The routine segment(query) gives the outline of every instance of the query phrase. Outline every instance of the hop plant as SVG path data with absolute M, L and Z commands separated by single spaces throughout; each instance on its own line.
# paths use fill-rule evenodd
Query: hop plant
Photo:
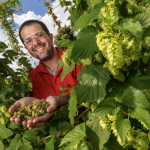
M 26 121 L 31 120 L 32 120 L 38 117 L 45 115 L 46 111 L 47 113 L 47 107 L 48 109 L 49 105 L 43 98 L 40 102 L 37 102 L 35 101 L 30 104 L 28 103 L 23 104 L 21 107 L 22 108 L 20 108 L 14 112 L 14 116 L 20 118 L 22 120 L 28 120 Z
M 70 26 L 68 26 L 64 25 L 66 26 L 59 28 L 61 29 L 58 29 L 57 33 L 54 37 L 54 42 L 56 45 L 57 41 L 64 39 L 68 39 L 72 41 L 75 41 L 76 40 L 76 36 L 74 35 L 74 31 L 72 30 Z M 68 48 L 66 47 L 61 47 L 58 45 L 61 50 Z
M 62 60 L 65 66 L 71 66 L 71 61 L 72 60 L 68 59 L 68 48 L 65 52 L 64 50 L 62 57 L 61 55 L 62 59 Z
M 110 126 L 111 128 L 111 123 L 108 118 L 107 116 L 103 117 L 99 117 L 100 121 L 99 123 L 103 130 L 108 131 L 110 131 L 111 130 Z
M 85 102 L 87 103 L 82 103 L 83 106 L 87 108 L 90 108 L 91 105 L 90 102 Z
M 83 66 L 90 65 L 92 62 L 90 58 L 85 58 L 87 59 L 80 59 L 78 60 L 82 63 L 80 64 L 83 64 Z
M 144 36 L 143 43 L 142 43 L 144 48 L 148 50 L 150 50 L 150 36 Z
M 104 58 L 102 53 L 96 53 L 95 55 L 94 53 L 93 59 L 98 62 L 101 63 L 102 63 Z

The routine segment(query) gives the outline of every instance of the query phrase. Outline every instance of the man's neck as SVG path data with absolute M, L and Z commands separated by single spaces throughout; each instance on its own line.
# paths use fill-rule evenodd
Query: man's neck
M 50 71 L 55 72 L 57 71 L 57 67 L 59 62 L 60 57 L 59 59 L 59 55 L 56 49 L 54 47 L 54 57 L 50 60 L 46 61 L 42 61 L 42 62 Z

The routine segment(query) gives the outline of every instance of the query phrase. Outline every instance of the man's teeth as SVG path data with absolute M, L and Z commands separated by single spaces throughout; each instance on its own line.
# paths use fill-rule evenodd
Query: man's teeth
M 39 48 L 35 51 L 38 51 L 42 49 L 43 47 Z

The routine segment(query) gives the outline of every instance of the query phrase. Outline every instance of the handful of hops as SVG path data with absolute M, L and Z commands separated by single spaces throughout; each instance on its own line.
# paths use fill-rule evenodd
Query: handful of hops
M 14 116 L 20 118 L 22 120 L 26 120 L 26 121 L 35 119 L 35 118 L 45 115 L 46 111 L 47 113 L 47 108 L 49 107 L 49 103 L 48 103 L 43 99 L 39 102 L 37 102 L 35 101 L 30 104 L 28 103 L 23 104 L 21 108 L 20 108 L 14 112 Z

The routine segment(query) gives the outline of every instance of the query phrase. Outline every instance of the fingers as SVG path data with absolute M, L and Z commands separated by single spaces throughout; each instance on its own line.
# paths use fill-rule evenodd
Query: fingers
M 9 109 L 9 112 L 12 113 L 13 112 L 21 106 L 21 105 L 20 101 L 16 101 Z
M 21 119 L 20 118 L 12 117 L 11 116 L 10 121 L 17 123 L 19 125 L 23 124 L 22 123 Z
M 48 121 L 48 119 L 52 117 L 54 114 L 54 112 L 50 113 L 51 114 L 47 113 L 43 116 L 36 118 L 33 120 L 33 123 L 36 123 Z
M 53 112 L 57 109 L 58 105 L 58 102 L 56 98 L 52 96 L 50 96 L 46 99 L 46 103 L 47 101 L 50 105 L 47 109 L 47 111 L 49 114 Z
M 54 112 L 57 108 L 57 106 L 52 104 L 47 108 L 47 111 L 49 114 Z
M 27 126 L 29 129 L 30 130 L 34 128 L 40 127 L 46 124 L 46 122 L 38 122 L 40 123 L 35 123 L 37 124 L 33 123 L 27 124 Z

